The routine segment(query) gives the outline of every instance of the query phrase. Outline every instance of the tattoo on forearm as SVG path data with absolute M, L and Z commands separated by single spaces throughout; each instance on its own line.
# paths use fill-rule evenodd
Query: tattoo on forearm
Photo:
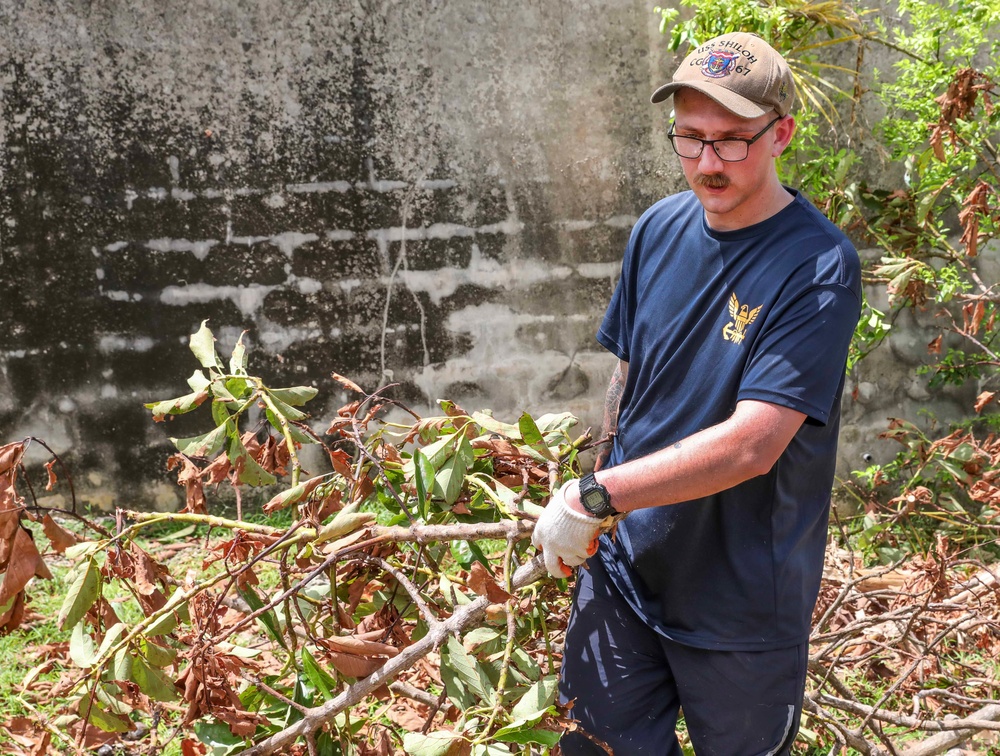
M 617 429 L 620 403 L 623 394 L 625 383 L 625 376 L 621 368 L 621 363 L 617 363 L 607 391 L 605 404 L 604 419 L 604 434 L 614 433 Z

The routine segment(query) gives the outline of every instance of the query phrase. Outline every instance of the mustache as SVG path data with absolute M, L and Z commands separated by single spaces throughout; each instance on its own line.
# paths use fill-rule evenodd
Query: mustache
M 699 185 L 715 189 L 724 189 L 728 187 L 731 182 L 727 175 L 721 174 L 699 174 L 694 178 L 694 182 Z

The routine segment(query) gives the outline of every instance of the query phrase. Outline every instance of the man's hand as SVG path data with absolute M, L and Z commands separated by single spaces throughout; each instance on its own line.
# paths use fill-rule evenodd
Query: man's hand
M 536 524 L 532 536 L 532 542 L 543 554 L 546 567 L 550 575 L 557 578 L 569 577 L 573 569 L 597 551 L 597 540 L 602 520 L 578 510 L 567 501 L 567 497 L 571 497 L 575 503 L 579 501 L 579 482 L 574 480 L 562 487 L 553 495 Z

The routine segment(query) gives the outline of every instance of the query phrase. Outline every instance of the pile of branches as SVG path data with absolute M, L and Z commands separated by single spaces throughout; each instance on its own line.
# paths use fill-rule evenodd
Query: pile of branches
M 946 752 L 986 730 L 988 742 L 997 743 L 995 733 L 1000 730 L 1000 683 L 995 670 L 975 665 L 975 658 L 1000 659 L 1000 566 L 960 559 L 951 553 L 948 539 L 940 536 L 934 553 L 926 557 L 910 557 L 880 569 L 864 569 L 857 554 L 830 547 L 822 587 L 814 619 L 805 707 L 811 718 L 810 727 L 822 727 L 841 749 L 849 748 L 867 756 L 932 756 Z
M 191 394 L 147 405 L 157 421 L 209 406 L 214 427 L 196 437 L 172 439 L 178 451 L 168 461 L 187 497 L 181 513 L 117 511 L 113 528 L 91 522 L 76 513 L 45 511 L 30 488 L 27 501 L 16 486 L 29 440 L 0 447 L 0 626 L 8 633 L 40 619 L 25 606 L 32 579 L 51 575 L 34 537 L 39 529 L 71 565 L 57 624 L 71 634 L 69 643 L 45 643 L 19 692 L 32 716 L 1 721 L 15 752 L 35 756 L 113 746 L 137 755 L 177 747 L 184 756 L 203 754 L 387 754 L 498 756 L 514 751 L 557 752 L 559 737 L 575 724 L 556 700 L 557 670 L 569 599 L 565 583 L 548 580 L 526 540 L 553 487 L 579 473 L 578 454 L 590 444 L 589 434 L 570 435 L 576 421 L 571 415 L 522 416 L 513 424 L 442 401 L 440 417 L 420 418 L 380 390 L 368 393 L 341 375 L 333 378 L 354 397 L 319 434 L 300 408 L 317 392 L 309 387 L 271 388 L 248 371 L 241 341 L 224 367 L 205 324 L 190 341 L 201 368 L 188 380 Z M 831 548 L 816 614 L 802 737 L 825 754 L 838 746 L 865 754 L 931 756 L 986 730 L 1000 730 L 996 677 L 967 662 L 966 652 L 995 657 L 999 630 L 997 575 L 985 565 L 960 561 L 942 536 L 935 553 L 878 571 L 864 570 L 855 555 Z M 220 484 L 236 491 L 236 517 L 209 513 L 209 498 Z M 305 444 L 319 445 L 329 463 L 329 472 L 309 475 L 298 460 Z M 262 512 L 243 517 L 242 490 L 262 486 L 273 489 Z M 180 550 L 156 541 L 163 528 L 190 528 Z M 83 533 L 62 527 L 52 515 L 86 520 Z M 67 670 L 54 682 L 42 674 L 61 665 Z M 54 701 L 62 706 L 54 718 L 41 710 Z M 57 483 L 54 464 L 48 466 L 50 488 Z
M 370 393 L 337 374 L 338 387 L 354 394 L 323 434 L 311 428 L 301 407 L 317 393 L 310 387 L 272 388 L 248 373 L 241 339 L 226 367 L 215 352 L 213 336 L 205 324 L 190 340 L 201 366 L 188 381 L 191 394 L 146 405 L 159 421 L 209 405 L 214 428 L 195 437 L 171 439 L 178 451 L 168 460 L 187 496 L 183 511 L 169 514 L 117 510 L 114 531 L 99 528 L 85 541 L 44 516 L 51 544 L 72 562 L 58 623 L 71 641 L 44 649 L 49 663 L 65 663 L 72 670 L 54 685 L 27 679 L 23 697 L 30 708 L 43 699 L 66 702 L 57 720 L 5 722 L 9 735 L 33 754 L 129 741 L 132 751 L 161 752 L 168 740 L 179 740 L 182 753 L 307 754 L 496 754 L 514 745 L 551 749 L 569 723 L 555 701 L 557 659 L 550 638 L 566 601 L 564 589 L 534 585 L 545 571 L 526 540 L 553 487 L 578 474 L 577 454 L 590 437 L 569 435 L 577 420 L 568 414 L 521 417 L 513 424 L 442 401 L 442 416 L 422 419 L 380 390 Z M 6 562 L 7 631 L 22 621 L 26 585 L 32 576 L 50 577 L 30 534 L 30 520 L 42 521 L 43 508 L 20 497 L 13 483 L 28 441 L 0 448 L 10 478 L 0 508 L 1 535 L 18 560 Z M 156 549 L 154 534 L 165 525 L 208 528 L 199 564 L 191 564 L 193 539 L 188 541 L 186 574 L 166 561 L 178 551 Z M 236 490 L 237 517 L 228 519 L 208 512 L 208 492 L 222 483 Z M 261 486 L 279 488 L 255 517 L 244 518 L 241 490 Z M 329 462 L 329 472 L 308 476 L 298 455 L 305 444 L 319 444 Z

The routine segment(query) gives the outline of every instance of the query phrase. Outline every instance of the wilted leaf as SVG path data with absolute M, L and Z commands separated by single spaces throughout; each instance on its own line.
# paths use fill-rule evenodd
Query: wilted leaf
M 13 541 L 10 547 L 9 558 L 0 591 L 0 607 L 4 606 L 17 594 L 23 591 L 29 580 L 36 575 L 47 579 L 52 577 L 40 555 L 29 532 L 19 525 L 15 531 Z
M 189 344 L 192 352 L 201 365 L 206 368 L 214 368 L 221 371 L 222 367 L 216 354 L 214 345 L 215 341 L 213 333 L 207 326 L 207 320 L 203 320 L 198 331 L 190 336 Z
M 351 636 L 329 636 L 318 640 L 327 650 L 346 653 L 366 657 L 377 657 L 381 656 L 394 657 L 400 652 L 395 646 Z
M 250 455 L 242 439 L 233 434 L 227 437 L 227 455 L 237 473 L 238 482 L 253 486 L 271 485 L 276 482 L 275 477 L 262 468 Z
M 355 383 L 349 379 L 333 371 L 330 376 L 336 381 L 346 388 L 357 393 L 364 394 L 366 393 Z
M 975 403 L 974 408 L 977 414 L 981 412 L 985 407 L 987 405 L 993 401 L 996 392 L 986 391 L 982 391 L 978 396 Z
M 328 476 L 325 475 L 312 478 L 301 483 L 275 496 L 263 506 L 265 512 L 270 513 L 284 508 L 297 503 L 307 498 L 315 488 L 328 480 Z
M 438 731 L 425 734 L 410 732 L 403 735 L 403 748 L 406 754 L 413 756 L 459 756 L 460 750 L 463 744 L 463 738 L 457 733 L 446 731 Z
M 53 459 L 46 463 L 44 466 L 47 472 L 47 482 L 45 490 L 50 491 L 54 490 L 55 485 L 57 484 L 58 480 L 53 468 L 56 463 L 57 465 L 57 460 Z
M 230 360 L 230 373 L 237 375 L 246 375 L 247 361 L 246 349 L 243 343 L 243 338 L 247 332 L 242 332 L 235 345 Z
M 193 392 L 198 393 L 203 392 L 207 390 L 211 382 L 204 374 L 201 370 L 195 370 L 187 380 L 189 386 Z
M 469 587 L 479 595 L 483 596 L 487 596 L 492 603 L 503 603 L 513 597 L 499 586 L 483 565 L 477 561 L 471 566 L 470 577 L 468 583 Z
M 382 658 L 372 658 L 357 656 L 353 654 L 331 651 L 323 655 L 338 672 L 348 677 L 363 678 L 371 674 L 383 666 L 388 659 Z
M 192 457 L 209 457 L 221 450 L 229 432 L 236 432 L 228 421 L 213 430 L 195 437 L 183 438 L 170 438 L 170 440 L 182 454 Z
M 59 553 L 63 553 L 69 548 L 80 541 L 76 535 L 60 526 L 52 517 L 50 513 L 46 513 L 42 520 L 42 524 L 43 532 L 49 540 L 54 550 Z
M 151 411 L 154 421 L 160 422 L 168 415 L 179 415 L 192 411 L 202 404 L 208 397 L 208 393 L 204 391 L 196 392 L 174 399 L 148 403 L 143 405 Z

